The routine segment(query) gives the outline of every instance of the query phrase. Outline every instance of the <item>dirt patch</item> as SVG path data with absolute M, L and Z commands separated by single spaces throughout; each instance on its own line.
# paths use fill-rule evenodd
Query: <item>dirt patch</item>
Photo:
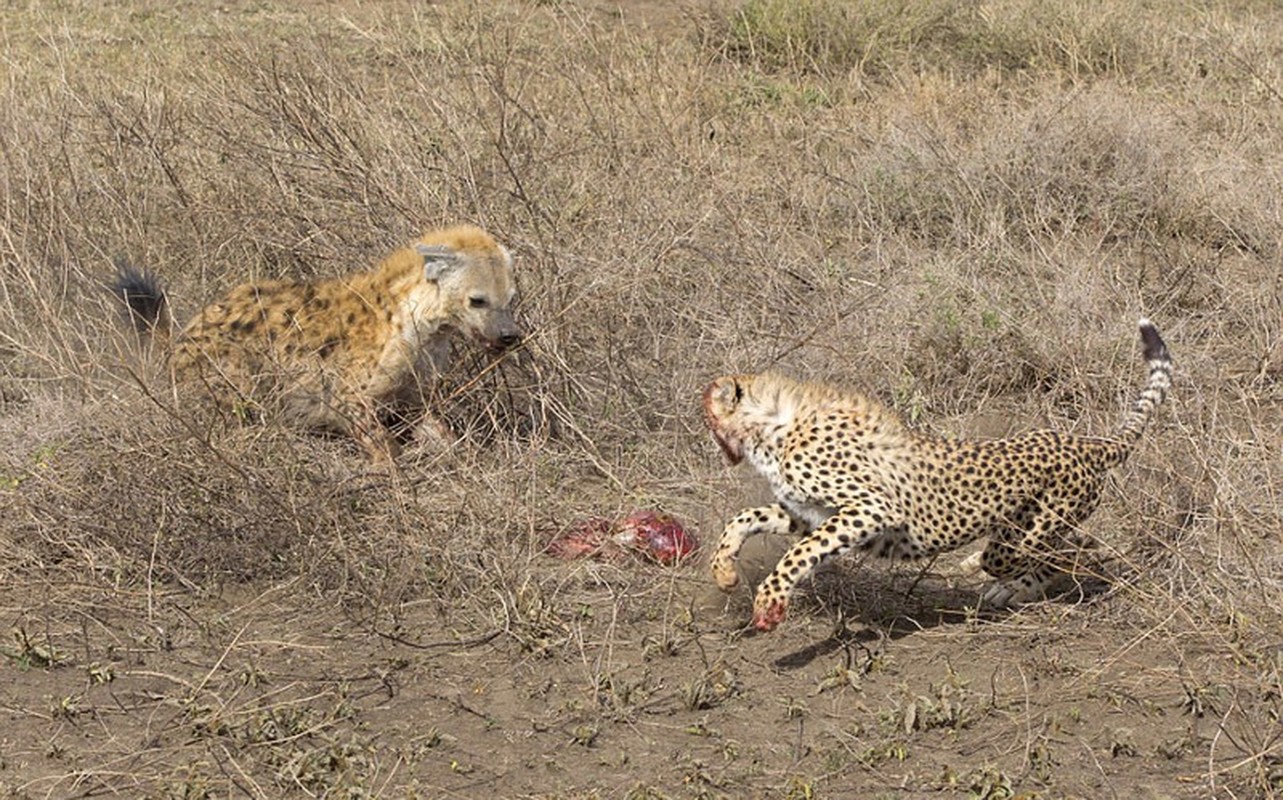
M 1225 713 L 1251 715 L 1230 684 L 1210 683 L 1188 666 L 1206 656 L 1114 620 L 1114 602 L 1053 606 L 997 620 L 969 620 L 962 593 L 927 580 L 905 599 L 906 581 L 872 580 L 879 625 L 835 622 L 831 612 L 801 617 L 777 636 L 747 636 L 737 630 L 745 609 L 711 597 L 697 568 L 616 572 L 585 567 L 572 593 L 576 611 L 543 621 L 513 620 L 509 629 L 450 630 L 428 609 L 409 609 L 391 623 L 298 602 L 298 586 L 197 600 L 183 595 L 154 596 L 150 607 L 98 609 L 80 634 L 56 628 L 29 635 L 57 643 L 56 664 L 15 669 L 2 701 L 7 713 L 4 740 L 10 791 L 20 796 L 221 791 L 231 786 L 250 793 L 394 791 L 403 795 L 466 794 L 487 786 L 508 797 L 688 791 L 714 794 L 895 791 L 907 781 L 919 791 L 998 792 L 1022 786 L 1058 796 L 1101 796 L 1126 790 L 1142 797 L 1203 796 L 1192 784 Z

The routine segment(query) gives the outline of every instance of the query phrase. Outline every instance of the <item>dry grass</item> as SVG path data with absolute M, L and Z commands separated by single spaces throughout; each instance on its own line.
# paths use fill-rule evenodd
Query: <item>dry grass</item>
M 0 652 L 0 797 L 428 796 L 631 797 L 968 795 L 1270 797 L 1283 793 L 1283 605 L 1280 236 L 1283 17 L 1272 4 L 1238 0 L 1170 5 L 1104 0 L 1060 11 L 1030 0 L 930 3 L 754 0 L 678 9 L 659 3 L 360 4 L 337 0 L 318 4 L 36 4 L 7 10 L 0 74 L 0 617 L 13 636 Z M 865 385 L 919 425 L 965 435 L 999 435 L 1040 425 L 1107 433 L 1142 379 L 1134 323 L 1143 314 L 1159 322 L 1179 363 L 1173 397 L 1087 531 L 1096 541 L 1085 562 L 1108 586 L 1088 604 L 1050 603 L 991 620 L 973 618 L 978 586 L 951 578 L 949 558 L 927 571 L 848 563 L 820 574 L 780 632 L 746 638 L 747 593 L 717 597 L 701 565 L 550 561 L 539 553 L 549 532 L 582 517 L 659 506 L 692 522 L 709 542 L 732 513 L 762 495 L 720 464 L 696 411 L 701 385 L 723 371 L 773 367 Z M 423 229 L 456 219 L 483 224 L 516 253 L 529 346 L 490 370 L 466 352 L 446 394 L 461 446 L 412 448 L 394 471 L 371 468 L 350 445 L 176 405 L 152 354 L 140 353 L 101 286 L 120 254 L 164 276 L 181 319 L 234 283 L 253 277 L 335 275 L 369 263 Z M 763 570 L 782 542 L 746 553 L 747 568 Z

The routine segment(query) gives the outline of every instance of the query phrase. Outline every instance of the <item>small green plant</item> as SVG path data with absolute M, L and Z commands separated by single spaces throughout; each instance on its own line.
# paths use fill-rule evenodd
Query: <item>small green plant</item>
M 66 657 L 54 647 L 47 637 L 43 642 L 35 640 L 20 626 L 12 630 L 15 646 L 11 648 L 0 648 L 0 653 L 11 660 L 21 671 L 34 668 L 49 669 L 66 663 Z
M 31 454 L 31 467 L 23 473 L 7 474 L 0 474 L 0 490 L 15 490 L 38 472 L 48 468 L 52 459 L 63 446 L 60 442 L 41 446 Z
M 862 688 L 861 676 L 858 671 L 837 665 L 821 678 L 818 684 L 816 692 L 821 693 L 831 690 L 849 688 L 859 692 Z
M 889 761 L 902 762 L 909 758 L 910 752 L 906 742 L 894 740 L 883 744 L 870 747 L 861 752 L 858 757 L 861 762 L 871 766 L 876 766 Z
M 968 778 L 967 785 L 969 800 L 1008 800 L 1016 796 L 1011 780 L 1001 771 L 992 767 L 986 766 L 971 773 Z
M 784 708 L 784 719 L 789 720 L 802 719 L 808 715 L 809 709 L 806 703 L 802 700 L 790 696 L 779 699 L 779 703 Z
M 95 684 L 106 684 L 112 682 L 116 677 L 114 669 L 111 664 L 103 664 L 95 660 L 86 668 L 91 682 Z
M 790 778 L 785 790 L 784 797 L 788 800 L 812 800 L 817 796 L 814 781 L 804 777 L 795 775 Z
M 702 710 L 715 707 L 739 693 L 739 686 L 734 673 L 726 667 L 714 667 L 686 683 L 681 690 L 683 703 L 688 710 Z
M 587 748 L 593 747 L 600 733 L 600 728 L 596 725 L 585 724 L 576 726 L 571 733 L 571 739 L 573 743 L 579 746 Z
M 50 712 L 52 717 L 61 719 L 72 720 L 81 713 L 81 707 L 82 697 L 75 695 L 68 695 L 55 698 L 50 698 Z
M 468 775 L 475 771 L 475 767 L 455 759 L 451 759 L 449 767 L 452 772 L 462 775 Z
M 966 682 L 951 671 L 949 679 L 937 684 L 932 684 L 930 695 L 914 695 L 904 689 L 904 703 L 899 712 L 899 726 L 906 733 L 942 728 L 956 730 L 969 726 L 974 718 L 971 706 L 972 693 L 968 690 Z
M 702 719 L 685 727 L 684 732 L 690 735 L 703 738 L 716 737 L 720 737 L 722 733 L 707 726 L 707 719 Z

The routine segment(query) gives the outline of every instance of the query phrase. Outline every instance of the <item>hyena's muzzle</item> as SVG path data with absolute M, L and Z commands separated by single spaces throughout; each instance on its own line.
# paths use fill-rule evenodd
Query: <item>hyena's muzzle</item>
M 495 352 L 501 352 L 509 350 L 520 344 L 524 336 L 522 329 L 516 322 L 511 311 L 507 309 L 493 311 L 486 320 L 479 333 L 479 337 L 486 348 Z

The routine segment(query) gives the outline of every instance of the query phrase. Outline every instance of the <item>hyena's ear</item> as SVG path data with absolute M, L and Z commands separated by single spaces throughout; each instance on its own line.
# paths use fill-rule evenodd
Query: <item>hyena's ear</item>
M 414 246 L 417 253 L 423 257 L 425 278 L 429 281 L 436 281 L 446 274 L 450 269 L 458 264 L 458 252 L 447 246 L 418 243 Z

